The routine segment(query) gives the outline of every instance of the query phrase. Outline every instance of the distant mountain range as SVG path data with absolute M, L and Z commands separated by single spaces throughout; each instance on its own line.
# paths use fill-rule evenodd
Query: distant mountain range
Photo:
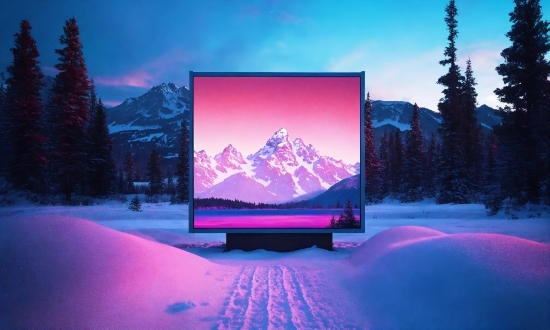
M 164 164 L 171 167 L 174 172 L 177 154 L 180 148 L 180 127 L 182 119 L 189 119 L 189 90 L 183 86 L 179 88 L 171 83 L 163 84 L 152 88 L 143 95 L 125 100 L 123 103 L 107 110 L 107 119 L 114 144 L 115 158 L 118 164 L 122 164 L 125 152 L 130 149 L 134 152 L 134 161 L 139 166 L 144 167 L 151 151 L 155 146 L 164 159 Z M 380 139 L 384 132 L 388 133 L 399 129 L 403 131 L 410 129 L 409 122 L 412 116 L 413 105 L 409 102 L 399 101 L 373 101 L 372 117 L 374 129 L 375 143 L 379 146 Z M 436 133 L 441 121 L 441 114 L 426 108 L 420 108 L 420 124 L 427 142 L 431 133 Z M 494 125 L 500 122 L 500 118 L 491 107 L 484 105 L 477 108 L 476 113 L 479 122 L 482 126 L 484 133 L 488 133 Z
M 248 202 L 277 203 L 307 199 L 320 194 L 343 180 L 360 173 L 359 161 L 355 164 L 346 164 L 342 161 L 329 156 L 320 155 L 316 149 L 310 144 L 306 145 L 300 137 L 291 141 L 286 129 L 282 128 L 271 136 L 263 146 L 255 153 L 244 158 L 238 150 L 230 144 L 222 151 L 212 157 L 207 155 L 205 151 L 194 151 L 194 190 L 199 198 L 206 198 L 210 197 L 230 199 L 236 199 Z

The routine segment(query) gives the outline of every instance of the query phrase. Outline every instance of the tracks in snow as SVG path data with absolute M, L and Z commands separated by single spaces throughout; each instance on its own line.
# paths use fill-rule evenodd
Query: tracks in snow
M 331 280 L 322 277 L 321 272 L 286 266 L 268 266 L 264 267 L 246 266 L 241 269 L 234 282 L 229 295 L 224 302 L 225 310 L 220 313 L 217 324 L 217 329 L 358 329 L 362 328 L 348 321 L 344 307 L 335 305 L 324 286 Z

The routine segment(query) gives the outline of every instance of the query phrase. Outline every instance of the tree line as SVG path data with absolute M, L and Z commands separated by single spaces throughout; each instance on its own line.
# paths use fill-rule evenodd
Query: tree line
M 367 203 L 376 203 L 388 196 L 406 202 L 419 201 L 426 197 L 433 198 L 439 203 L 463 203 L 483 202 L 491 215 L 497 212 L 504 206 L 520 206 L 529 203 L 550 203 L 550 83 L 548 79 L 550 72 L 550 64 L 544 57 L 550 49 L 549 33 L 549 22 L 542 20 L 542 11 L 538 0 L 515 0 L 515 9 L 510 13 L 511 29 L 506 35 L 513 44 L 501 52 L 504 62 L 495 69 L 503 78 L 504 86 L 493 91 L 506 106 L 497 111 L 503 121 L 493 127 L 493 131 L 485 138 L 475 116 L 477 100 L 476 84 L 470 59 L 466 63 L 466 69 L 463 75 L 457 62 L 456 48 L 458 12 L 454 0 L 450 0 L 445 9 L 445 20 L 448 32 L 448 44 L 444 51 L 444 59 L 438 63 L 448 67 L 448 72 L 436 82 L 443 86 L 443 96 L 437 105 L 442 117 L 437 140 L 435 134 L 431 136 L 428 146 L 424 145 L 422 132 L 419 124 L 418 105 L 414 105 L 413 115 L 410 122 L 411 130 L 405 132 L 404 138 L 399 130 L 388 135 L 384 134 L 378 147 L 374 145 L 371 114 L 372 106 L 368 93 L 364 108 L 366 197 Z
M 88 76 L 76 19 L 72 18 L 66 21 L 59 39 L 61 47 L 54 52 L 59 55 L 55 68 L 57 72 L 46 101 L 42 99 L 41 94 L 43 74 L 38 61 L 39 53 L 34 39 L 31 34 L 32 28 L 28 20 L 21 21 L 19 32 L 15 34 L 14 47 L 10 49 L 13 56 L 12 64 L 7 67 L 7 78 L 2 74 L 0 78 L 0 133 L 8 138 L 0 145 L 0 175 L 15 189 L 41 194 L 62 194 L 68 202 L 73 195 L 103 197 L 118 193 L 135 193 L 133 181 L 138 172 L 134 173 L 131 150 L 127 153 L 125 165 L 117 171 L 113 156 L 113 148 L 106 121 L 106 111 L 101 99 L 97 97 L 93 81 Z M 164 181 L 159 153 L 152 150 L 147 167 L 146 178 L 149 182 L 147 193 L 151 195 L 170 192 L 174 202 L 188 202 L 189 165 L 188 152 L 189 139 L 188 122 L 181 121 L 181 147 L 176 174 L 177 180 L 176 184 L 170 176 L 168 182 Z

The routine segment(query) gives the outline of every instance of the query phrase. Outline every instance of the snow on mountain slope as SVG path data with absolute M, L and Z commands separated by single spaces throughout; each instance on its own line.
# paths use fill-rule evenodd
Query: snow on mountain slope
M 357 173 L 359 164 L 346 164 L 342 161 L 328 156 L 321 156 L 311 144 L 307 145 L 299 137 L 291 141 L 288 132 L 285 128 L 281 128 L 271 136 L 263 146 L 255 153 L 244 159 L 239 151 L 231 144 L 213 158 L 209 158 L 209 163 L 201 162 L 195 162 L 195 170 L 200 173 L 200 177 L 195 176 L 195 181 L 200 180 L 201 197 L 212 197 L 231 196 L 237 199 L 248 201 L 249 195 L 235 190 L 231 193 L 222 189 L 230 189 L 230 185 L 226 182 L 220 187 L 216 186 L 238 173 L 242 173 L 248 178 L 262 185 L 271 195 L 263 195 L 267 198 L 264 202 L 274 202 L 289 201 L 297 197 L 321 190 L 326 190 L 336 183 Z M 213 178 L 206 183 L 204 177 Z M 202 187 L 213 188 L 206 191 Z M 212 175 L 210 169 L 214 171 L 216 175 Z M 237 184 L 234 177 L 231 182 Z M 239 181 L 246 181 L 242 176 Z M 260 192 L 259 187 L 253 187 Z M 206 171 L 210 175 L 204 175 Z M 195 157 L 199 156 L 195 152 Z

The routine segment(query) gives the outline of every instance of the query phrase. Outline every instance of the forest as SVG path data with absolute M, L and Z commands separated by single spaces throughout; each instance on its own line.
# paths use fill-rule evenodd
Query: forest
M 451 0 L 446 8 L 447 43 L 440 64 L 449 70 L 436 81 L 443 88 L 438 110 L 443 118 L 437 135 L 433 134 L 425 146 L 416 103 L 410 124 L 411 130 L 384 135 L 379 146 L 374 144 L 371 113 L 372 105 L 369 93 L 364 104 L 365 166 L 365 192 L 367 204 L 378 203 L 388 198 L 409 202 L 430 198 L 441 204 L 484 203 L 489 214 L 494 214 L 503 208 L 516 207 L 528 204 L 550 203 L 550 65 L 545 56 L 550 49 L 549 22 L 543 20 L 540 4 L 536 1 L 516 1 L 516 7 L 510 15 L 511 27 L 507 35 L 512 45 L 502 50 L 503 63 L 495 68 L 505 84 L 493 92 L 505 106 L 497 112 L 503 119 L 485 138 L 475 116 L 477 97 L 474 63 L 468 60 L 463 74 L 457 59 L 456 39 L 458 34 L 456 3 Z M 187 203 L 189 199 L 189 122 L 183 121 L 181 125 L 181 150 L 174 150 L 179 155 L 176 172 L 163 171 L 162 159 L 155 149 L 151 152 L 145 173 L 134 167 L 131 150 L 127 151 L 124 164 L 117 167 L 113 159 L 113 148 L 106 121 L 106 109 L 95 91 L 93 79 L 89 79 L 76 18 L 65 21 L 59 41 L 57 73 L 47 99 L 42 99 L 41 91 L 43 74 L 38 61 L 39 54 L 29 21 L 23 20 L 14 36 L 13 61 L 7 68 L 7 75 L 0 76 L 0 134 L 6 137 L 0 147 L 0 177 L 6 189 L 26 192 L 34 200 L 49 202 L 44 196 L 62 196 L 63 201 L 71 204 L 76 195 L 103 198 L 120 194 L 144 193 L 148 196 L 168 195 L 172 203 Z M 197 207 L 209 207 L 211 198 L 197 201 Z M 237 201 L 223 202 L 248 208 L 246 203 Z M 136 186 L 133 182 L 147 182 L 147 186 Z M 267 204 L 253 206 L 257 208 L 275 207 Z

